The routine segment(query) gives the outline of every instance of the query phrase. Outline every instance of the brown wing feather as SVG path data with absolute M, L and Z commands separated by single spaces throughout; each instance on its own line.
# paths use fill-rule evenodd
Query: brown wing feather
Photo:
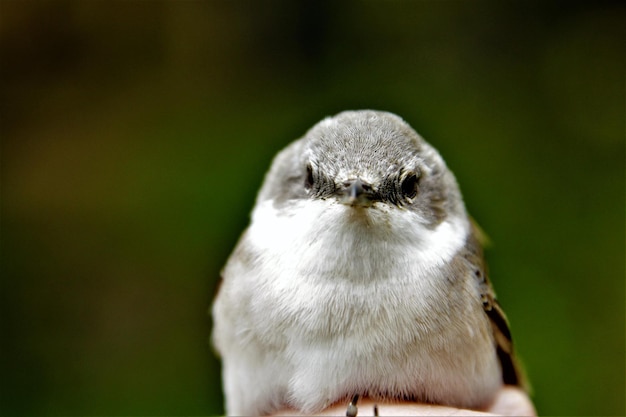
M 468 238 L 466 246 L 467 251 L 465 258 L 475 267 L 474 274 L 476 278 L 480 283 L 482 303 L 486 314 L 490 321 L 496 346 L 498 356 L 502 370 L 503 382 L 508 385 L 515 385 L 527 390 L 527 386 L 523 372 L 516 358 L 514 351 L 512 338 L 507 319 L 503 310 L 496 299 L 494 291 L 488 277 L 487 266 L 483 256 L 482 246 L 479 242 L 481 231 L 472 221 L 472 232 Z

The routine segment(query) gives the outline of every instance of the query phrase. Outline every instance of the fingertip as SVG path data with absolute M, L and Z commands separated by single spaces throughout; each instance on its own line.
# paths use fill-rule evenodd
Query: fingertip
M 499 392 L 487 411 L 494 414 L 505 416 L 525 416 L 536 417 L 537 415 L 535 408 L 527 393 L 518 387 L 510 386 L 505 386 Z

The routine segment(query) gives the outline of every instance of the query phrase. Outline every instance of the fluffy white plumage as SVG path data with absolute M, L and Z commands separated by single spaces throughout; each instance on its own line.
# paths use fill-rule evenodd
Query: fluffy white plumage
M 477 278 L 466 249 L 473 232 L 454 179 L 437 153 L 395 115 L 377 112 L 350 112 L 322 122 L 276 157 L 252 213 L 251 224 L 238 243 L 223 272 L 223 282 L 213 308 L 214 328 L 213 341 L 223 360 L 223 375 L 227 413 L 237 415 L 265 414 L 287 406 L 311 413 L 357 394 L 381 398 L 406 398 L 465 407 L 485 406 L 502 384 L 502 373 L 497 354 L 493 328 L 484 310 L 485 284 Z M 358 177 L 373 185 L 368 205 L 346 204 L 342 187 Z M 407 169 L 420 173 L 420 188 L 415 198 L 396 199 L 393 181 L 399 182 Z M 381 154 L 377 149 L 391 146 Z

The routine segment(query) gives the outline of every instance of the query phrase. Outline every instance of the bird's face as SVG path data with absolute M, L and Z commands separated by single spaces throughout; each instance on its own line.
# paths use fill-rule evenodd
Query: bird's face
M 371 207 L 377 203 L 400 207 L 410 205 L 417 196 L 422 175 L 416 151 L 402 155 L 376 155 L 381 153 L 368 137 L 362 138 L 347 137 L 334 139 L 344 145 L 328 159 L 328 153 L 320 153 L 312 152 L 305 168 L 304 186 L 310 198 L 319 199 L 334 199 L 341 203 L 357 208 Z M 314 146 L 325 145 L 318 142 Z
M 457 186 L 450 172 L 437 152 L 403 121 L 399 117 L 387 113 L 369 112 L 346 112 L 321 122 L 310 130 L 304 138 L 304 149 L 300 163 L 301 184 L 308 198 L 337 202 L 359 209 L 383 207 L 390 210 L 403 209 L 413 211 L 434 227 L 449 215 L 448 211 L 455 209 L 455 199 L 460 199 Z

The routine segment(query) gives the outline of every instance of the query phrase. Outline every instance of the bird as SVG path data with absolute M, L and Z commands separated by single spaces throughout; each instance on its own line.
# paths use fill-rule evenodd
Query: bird
M 405 120 L 390 112 L 355 109 L 322 120 L 276 155 L 258 193 L 249 223 L 222 270 L 220 286 L 212 307 L 213 328 L 212 342 L 221 360 L 226 413 L 230 415 L 266 415 L 286 407 L 305 413 L 314 413 L 342 401 L 349 403 L 346 415 L 356 415 L 356 403 L 360 395 L 383 401 L 413 401 L 476 409 L 484 408 L 504 385 L 527 386 L 514 350 L 508 322 L 491 286 L 483 253 L 481 231 L 467 213 L 457 181 L 438 151 L 421 137 Z

